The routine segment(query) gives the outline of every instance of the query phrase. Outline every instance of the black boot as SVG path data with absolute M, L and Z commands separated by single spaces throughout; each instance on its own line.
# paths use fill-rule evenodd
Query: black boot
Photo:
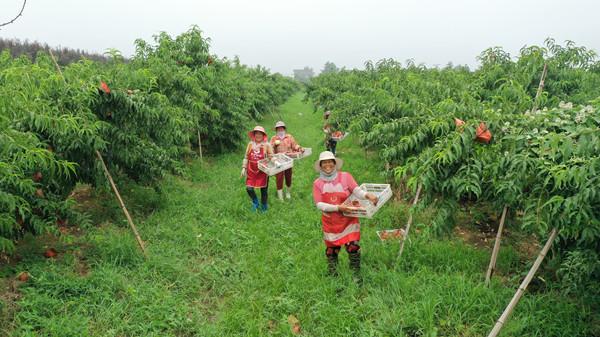
M 362 279 L 360 271 L 360 251 L 356 251 L 354 252 L 349 252 L 349 264 L 350 268 L 353 272 L 353 276 L 356 282 L 360 284 L 361 282 L 362 284 Z
M 338 255 L 327 255 L 328 271 L 329 275 L 332 276 L 336 276 L 338 275 L 337 270 L 338 259 Z

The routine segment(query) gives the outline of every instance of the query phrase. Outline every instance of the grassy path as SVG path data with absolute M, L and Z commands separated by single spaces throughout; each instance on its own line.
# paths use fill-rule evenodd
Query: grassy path
M 252 214 L 240 175 L 242 151 L 209 159 L 206 163 L 193 162 L 189 179 L 171 177 L 164 182 L 162 199 L 153 202 L 160 206 L 138 225 L 150 251 L 150 259 L 144 263 L 125 224 L 106 224 L 90 230 L 81 236 L 70 236 L 60 247 L 61 257 L 55 261 L 40 259 L 39 250 L 32 254 L 22 253 L 23 259 L 17 264 L 0 268 L 4 283 L 0 300 L 0 335 L 33 336 L 292 336 L 288 319 L 291 314 L 298 319 L 304 336 L 479 336 L 486 334 L 512 295 L 520 276 L 495 281 L 491 289 L 484 288 L 482 281 L 490 252 L 468 246 L 456 240 L 438 241 L 421 234 L 408 246 L 401 264 L 396 263 L 397 244 L 381 244 L 375 235 L 375 230 L 403 226 L 406 218 L 406 207 L 400 203 L 388 204 L 375 219 L 363 222 L 362 236 L 364 285 L 360 288 L 351 279 L 345 251 L 340 256 L 340 277 L 332 278 L 325 276 L 325 260 L 318 213 L 312 204 L 311 185 L 316 176 L 311 166 L 322 148 L 321 113 L 314 113 L 296 94 L 281 109 L 281 115 L 267 117 L 263 124 L 269 131 L 278 117 L 282 117 L 301 145 L 313 148 L 313 156 L 295 163 L 293 200 L 282 203 L 275 199 L 274 178 L 271 182 L 270 209 L 266 214 Z M 591 332 L 590 314 L 569 300 L 550 292 L 526 295 L 508 324 L 504 336 L 589 336 Z M 359 182 L 381 182 L 376 159 L 368 159 L 351 137 L 338 145 L 338 154 L 346 160 L 345 170 L 351 172 Z M 506 247 L 500 257 L 500 270 L 521 271 L 525 268 L 515 250 Z M 23 285 L 10 281 L 19 270 L 28 270 L 33 278 Z M 417 229 L 425 221 L 417 218 Z M 141 196 L 153 200 L 156 196 Z

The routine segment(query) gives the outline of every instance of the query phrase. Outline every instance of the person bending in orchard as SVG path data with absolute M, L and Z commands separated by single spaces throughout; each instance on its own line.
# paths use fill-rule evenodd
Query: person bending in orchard
M 329 151 L 323 151 L 314 165 L 315 170 L 320 174 L 313 184 L 313 198 L 317 208 L 322 211 L 322 227 L 326 248 L 325 252 L 328 264 L 329 275 L 337 275 L 338 254 L 343 244 L 349 255 L 349 263 L 356 276 L 359 277 L 360 267 L 360 226 L 358 218 L 346 216 L 342 213 L 353 209 L 342 204 L 351 194 L 363 199 L 367 199 L 376 205 L 378 201 L 377 195 L 366 192 L 359 188 L 356 182 L 350 173 L 340 171 L 344 162 Z
M 247 134 L 251 140 L 248 144 L 245 152 L 245 156 L 243 160 L 243 167 L 241 172 L 241 176 L 246 178 L 246 190 L 252 202 L 252 210 L 256 212 L 259 208 L 259 202 L 254 188 L 260 188 L 261 198 L 260 211 L 264 212 L 267 211 L 268 191 L 268 175 L 258 169 L 258 161 L 272 156 L 273 151 L 270 145 L 267 141 L 268 137 L 263 126 L 257 126 Z
M 287 133 L 286 126 L 283 121 L 278 121 L 275 126 L 276 135 L 272 137 L 270 143 L 274 150 L 274 153 L 281 153 L 302 152 L 303 148 L 298 145 L 295 139 L 291 134 Z M 292 171 L 292 167 L 286 170 L 277 174 L 276 179 L 277 195 L 279 200 L 283 201 L 283 187 L 284 179 L 285 177 L 286 191 L 286 198 L 291 200 Z
M 328 121 L 331 114 L 331 112 L 327 110 L 324 114 L 324 118 L 325 122 L 323 127 L 323 131 L 325 134 L 325 141 L 324 141 L 326 149 L 331 152 L 335 155 L 336 151 L 337 141 L 332 138 L 333 130 L 333 129 L 332 125 Z

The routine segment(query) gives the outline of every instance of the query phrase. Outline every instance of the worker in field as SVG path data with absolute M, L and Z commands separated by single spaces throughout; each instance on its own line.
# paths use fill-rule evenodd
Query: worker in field
M 337 140 L 336 140 L 332 138 L 333 132 L 334 131 L 332 126 L 329 121 L 329 118 L 331 114 L 331 111 L 327 110 L 324 114 L 325 124 L 324 122 L 323 130 L 325 134 L 325 144 L 326 150 L 331 152 L 335 155 L 336 152 Z
M 241 172 L 241 176 L 246 178 L 246 190 L 252 202 L 252 209 L 255 213 L 258 209 L 262 212 L 266 212 L 268 208 L 268 175 L 258 169 L 258 162 L 263 159 L 272 157 L 273 151 L 269 143 L 267 134 L 262 126 L 257 126 L 247 134 L 251 140 L 247 145 L 243 162 L 243 167 Z M 261 195 L 260 205 L 255 189 L 259 187 Z
M 336 152 L 337 142 L 338 141 L 333 138 L 333 132 L 332 127 L 330 124 L 326 123 L 324 126 L 323 130 L 325 134 L 325 146 L 327 151 L 331 152 L 335 155 Z
M 317 208 L 322 212 L 322 227 L 326 249 L 326 255 L 329 275 L 337 275 L 338 255 L 343 245 L 349 256 L 349 264 L 356 277 L 360 278 L 360 226 L 358 218 L 346 216 L 342 213 L 353 209 L 342 203 L 352 194 L 363 199 L 367 199 L 376 205 L 378 201 L 377 195 L 363 191 L 358 185 L 350 173 L 340 171 L 344 162 L 329 151 L 324 151 L 319 155 L 319 159 L 314 163 L 314 169 L 320 174 L 313 184 L 313 198 Z
M 297 144 L 296 140 L 291 134 L 287 133 L 287 129 L 285 123 L 282 121 L 278 121 L 275 126 L 276 135 L 271 138 L 270 143 L 275 153 L 287 153 L 302 152 L 303 148 Z M 279 201 L 284 201 L 283 197 L 284 191 L 283 192 L 284 179 L 286 187 L 285 196 L 287 199 L 291 199 L 292 173 L 292 167 L 282 172 L 276 174 L 276 180 L 277 194 Z

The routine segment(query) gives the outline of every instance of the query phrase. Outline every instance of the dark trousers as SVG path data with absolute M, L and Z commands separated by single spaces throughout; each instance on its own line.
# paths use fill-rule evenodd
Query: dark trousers
M 276 184 L 277 190 L 281 190 L 283 187 L 284 179 L 285 177 L 285 182 L 287 187 L 291 187 L 292 181 L 292 168 L 290 168 L 286 170 L 277 174 L 276 177 Z
M 261 198 L 261 203 L 263 204 L 267 204 L 268 198 L 268 186 L 266 187 L 260 188 Z M 252 187 L 247 187 L 247 189 L 246 189 L 248 194 L 253 201 L 258 199 L 254 188 Z
M 336 151 L 337 141 L 333 140 L 334 139 L 329 139 L 327 142 L 327 150 L 331 152 L 335 155 Z

